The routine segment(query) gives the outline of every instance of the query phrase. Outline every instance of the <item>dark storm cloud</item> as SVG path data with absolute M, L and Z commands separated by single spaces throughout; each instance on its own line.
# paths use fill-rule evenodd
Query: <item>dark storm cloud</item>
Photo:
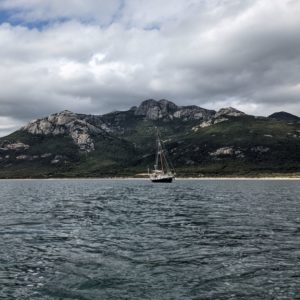
M 0 99 L 0 134 L 12 130 L 13 124 L 17 127 L 22 122 L 65 109 L 86 113 L 102 113 L 118 109 L 126 109 L 147 98 L 167 98 L 181 104 L 193 104 L 216 109 L 225 106 L 234 106 L 248 113 L 266 115 L 274 111 L 285 110 L 300 114 L 300 41 L 298 37 L 300 28 L 300 3 L 296 1 L 280 0 L 243 1 L 233 0 L 222 1 L 204 0 L 136 1 L 104 1 L 87 0 L 83 1 L 52 1 L 6 0 L 1 2 L 0 7 L 8 16 L 6 21 L 19 20 L 20 25 L 0 24 L 0 78 L 1 82 Z M 48 21 L 47 26 L 32 28 L 32 22 Z

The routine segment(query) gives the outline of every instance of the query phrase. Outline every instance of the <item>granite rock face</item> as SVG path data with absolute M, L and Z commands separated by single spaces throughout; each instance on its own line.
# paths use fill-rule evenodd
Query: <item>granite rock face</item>
M 174 117 L 177 118 L 184 120 L 182 121 L 195 120 L 201 120 L 206 121 L 210 120 L 213 116 L 215 112 L 216 111 L 210 110 L 208 110 L 200 107 L 194 106 L 187 106 L 185 107 L 179 107 L 178 110 L 174 113 Z
M 139 107 L 135 110 L 135 115 L 140 116 L 145 116 L 146 119 L 152 120 L 156 120 L 168 117 L 177 110 L 178 106 L 171 102 L 166 100 L 162 100 L 158 101 L 151 99 L 142 102 Z
M 69 111 L 64 111 L 59 113 L 51 115 L 45 118 L 32 121 L 21 129 L 35 135 L 70 135 L 75 143 L 77 144 L 82 151 L 90 152 L 95 149 L 93 140 L 92 135 L 101 133 L 105 132 L 105 128 L 101 127 L 97 127 L 90 123 L 81 116 L 85 115 L 80 115 L 73 113 Z
M 246 115 L 245 113 L 238 110 L 234 108 L 230 107 L 226 108 L 223 108 L 221 109 L 215 114 L 214 118 L 216 119 L 220 117 L 228 116 L 237 117 Z
M 227 107 L 229 108 L 223 108 L 221 109 L 213 115 L 208 120 L 204 120 L 198 125 L 193 127 L 192 130 L 196 132 L 197 131 L 201 128 L 209 127 L 210 126 L 223 122 L 228 121 L 230 117 L 238 117 L 247 115 L 245 113 L 231 107 Z
M 211 118 L 215 113 L 215 111 L 211 110 L 204 109 L 200 107 L 196 106 L 178 106 L 172 102 L 164 99 L 158 101 L 151 99 L 141 102 L 139 107 L 135 108 L 135 115 L 140 116 L 144 116 L 146 119 L 151 120 L 168 119 L 166 120 L 180 119 L 184 121 L 193 120 L 207 120 Z

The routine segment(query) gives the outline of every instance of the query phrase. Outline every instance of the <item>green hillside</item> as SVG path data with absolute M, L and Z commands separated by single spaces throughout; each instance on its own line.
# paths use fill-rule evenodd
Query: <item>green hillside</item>
M 139 115 L 132 109 L 126 112 L 117 112 L 101 116 L 76 115 L 70 112 L 64 112 L 54 115 L 56 119 L 64 117 L 66 121 L 57 125 L 56 121 L 51 121 L 52 130 L 43 132 L 43 124 L 54 117 L 41 119 L 37 123 L 30 123 L 27 128 L 17 131 L 10 135 L 0 139 L 0 178 L 22 178 L 81 177 L 100 177 L 139 176 L 153 166 L 155 151 L 155 126 L 159 129 L 173 163 L 179 176 L 259 176 L 300 175 L 300 122 L 295 118 L 286 120 L 286 115 L 281 113 L 276 118 L 272 117 L 267 118 L 250 116 L 232 111 L 225 116 L 218 116 L 216 112 L 209 111 L 202 118 L 190 117 L 184 107 L 178 107 L 179 115 L 173 107 L 172 115 L 166 110 L 157 117 L 143 115 Z M 191 114 L 196 113 L 191 109 Z M 49 129 L 49 123 L 45 128 Z

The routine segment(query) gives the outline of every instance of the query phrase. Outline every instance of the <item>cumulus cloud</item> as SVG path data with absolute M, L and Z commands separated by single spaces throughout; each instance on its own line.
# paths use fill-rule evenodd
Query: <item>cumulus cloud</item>
M 0 93 L 0 134 L 14 128 L 5 126 L 5 122 L 16 125 L 34 118 L 64 109 L 87 113 L 102 113 L 117 109 L 125 109 L 147 98 L 167 98 L 181 105 L 192 104 L 215 109 L 231 105 L 248 113 L 264 115 L 283 109 L 300 115 L 299 97 L 300 93 L 300 41 L 298 37 L 300 28 L 300 2 L 288 0 L 262 0 L 258 1 L 238 0 L 172 0 L 163 2 L 156 0 L 107 1 L 83 0 L 69 1 L 41 0 L 3 0 L 0 7 L 9 17 L 0 26 L 0 79 L 2 83 Z

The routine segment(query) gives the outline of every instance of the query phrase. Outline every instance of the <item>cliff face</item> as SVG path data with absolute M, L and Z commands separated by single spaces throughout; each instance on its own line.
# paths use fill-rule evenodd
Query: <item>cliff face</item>
M 59 113 L 51 115 L 45 118 L 32 121 L 24 127 L 23 126 L 22 130 L 34 135 L 51 135 L 55 136 L 60 135 L 70 135 L 76 145 L 78 145 L 81 150 L 88 152 L 95 150 L 94 142 L 92 136 L 97 134 L 106 133 L 105 126 L 101 127 L 97 127 L 91 124 L 78 115 L 69 111 L 64 111 Z
M 152 99 L 142 102 L 140 105 L 135 111 L 135 115 L 140 116 L 145 116 L 147 119 L 152 120 L 156 120 L 168 117 L 177 110 L 178 106 L 173 103 L 169 101 L 165 100 L 156 101 Z
M 167 120 L 180 119 L 184 121 L 193 120 L 207 120 L 211 118 L 215 113 L 215 111 L 211 110 L 204 109 L 200 107 L 196 106 L 178 106 L 172 102 L 167 100 L 162 100 L 156 101 L 152 99 L 142 102 L 140 105 L 135 111 L 135 115 L 139 116 L 143 116 L 149 120 L 156 120 L 163 119 Z

